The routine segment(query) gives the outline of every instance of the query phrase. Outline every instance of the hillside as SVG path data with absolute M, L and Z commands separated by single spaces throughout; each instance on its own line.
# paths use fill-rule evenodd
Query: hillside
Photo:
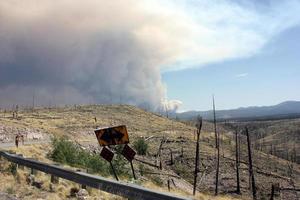
M 123 105 L 91 105 L 60 108 L 41 108 L 33 110 L 20 110 L 17 119 L 12 118 L 12 113 L 8 111 L 0 113 L 0 120 L 1 126 L 0 133 L 1 137 L 5 138 L 5 142 L 13 141 L 14 135 L 20 133 L 35 135 L 31 140 L 46 140 L 50 137 L 57 136 L 68 136 L 70 140 L 76 142 L 80 147 L 92 152 L 98 152 L 99 148 L 93 131 L 95 128 L 123 124 L 127 126 L 129 134 L 130 145 L 139 138 L 144 138 L 149 146 L 148 154 L 144 156 L 137 156 L 134 162 L 134 166 L 137 171 L 138 179 L 137 184 L 165 191 L 168 190 L 167 182 L 172 179 L 171 192 L 191 196 L 195 154 L 194 126 L 174 120 L 169 119 L 131 106 Z M 282 187 L 300 187 L 300 166 L 274 156 L 255 150 L 253 154 L 258 193 L 261 198 L 267 198 L 269 194 L 272 183 L 280 183 Z M 242 141 L 241 151 L 241 182 L 242 196 L 232 193 L 235 189 L 235 170 L 233 134 L 219 127 L 222 137 L 221 145 L 220 186 L 220 196 L 215 199 L 250 199 L 248 180 L 248 174 L 246 149 Z M 201 135 L 200 150 L 200 170 L 197 189 L 200 192 L 196 199 L 211 199 L 214 191 L 215 161 L 214 134 L 210 123 L 205 122 Z M 51 144 L 22 146 L 18 149 L 12 148 L 18 153 L 22 153 L 26 156 L 35 157 L 46 162 L 53 162 L 46 156 L 51 150 Z M 143 163 L 159 164 L 156 155 L 162 142 L 162 170 L 156 168 Z M 297 199 L 296 193 L 290 192 L 282 192 L 282 195 L 290 199 Z M 10 187 L 27 188 L 25 183 L 21 186 L 10 184 Z M 26 190 L 15 189 L 21 197 Z M 60 192 L 58 197 L 64 199 L 65 192 Z M 4 184 L 0 190 L 6 192 L 8 189 Z M 128 163 L 122 167 L 130 169 Z M 6 174 L 7 180 L 14 181 Z M 171 151 L 173 158 L 173 164 L 171 160 Z M 43 192 L 49 192 L 44 187 Z M 129 181 L 125 177 L 122 181 Z M 69 188 L 67 181 L 65 188 Z M 32 195 L 40 195 L 34 193 Z
M 217 110 L 216 113 L 218 119 L 234 119 L 241 120 L 243 119 L 248 120 L 253 118 L 257 119 L 272 118 L 277 119 L 277 118 L 300 117 L 300 101 L 287 101 L 271 106 L 260 106 L 244 107 L 235 109 L 223 110 Z M 210 110 L 211 111 L 189 111 L 175 114 L 180 119 L 184 119 L 186 120 L 194 118 L 198 115 L 201 115 L 203 118 L 211 120 L 213 118 L 212 113 L 214 113 Z
M 239 122 L 235 121 L 223 123 L 227 127 L 233 131 L 237 129 L 241 130 L 246 126 L 251 131 L 254 145 L 255 148 L 267 153 L 275 155 L 284 159 L 299 163 L 300 163 L 300 154 L 299 156 L 300 148 L 300 118 L 296 119 L 275 120 L 259 121 L 247 121 Z

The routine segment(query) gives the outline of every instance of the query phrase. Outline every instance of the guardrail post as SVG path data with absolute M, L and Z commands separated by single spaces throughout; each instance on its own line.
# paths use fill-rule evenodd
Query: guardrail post
M 59 182 L 59 177 L 55 176 L 56 175 L 51 174 L 51 183 L 54 184 L 58 184 Z M 59 166 L 60 165 L 56 163 L 56 164 L 53 165 Z
M 51 183 L 56 184 L 60 183 L 59 182 L 59 177 L 52 175 L 51 176 Z
M 17 168 L 22 169 L 20 170 L 24 170 L 24 166 L 22 165 L 17 164 Z M 23 154 L 18 154 L 19 157 L 23 157 Z
M 37 175 L 37 170 L 33 169 L 35 168 L 30 168 L 31 170 L 30 174 L 33 175 Z
M 38 173 L 38 171 L 36 169 L 32 168 L 30 168 L 30 173 L 31 175 L 35 175 L 35 177 Z M 30 158 L 28 159 L 35 160 L 34 158 Z
M 82 184 L 81 187 L 83 189 L 87 189 L 87 186 Z M 77 172 L 81 172 L 83 170 L 79 169 L 76 169 Z

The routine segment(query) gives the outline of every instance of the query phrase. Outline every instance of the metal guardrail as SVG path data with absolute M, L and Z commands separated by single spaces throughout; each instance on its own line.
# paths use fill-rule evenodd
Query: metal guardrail
M 44 163 L 26 158 L 21 157 L 15 154 L 11 154 L 0 150 L 0 155 L 8 160 L 8 161 L 34 169 L 68 180 L 84 185 L 91 187 L 113 194 L 121 196 L 127 198 L 131 199 L 148 200 L 186 200 L 190 198 L 181 197 L 166 193 L 155 191 L 136 185 L 128 183 L 124 183 L 112 180 L 107 179 L 99 176 L 87 174 L 88 173 L 74 171 L 58 166 Z

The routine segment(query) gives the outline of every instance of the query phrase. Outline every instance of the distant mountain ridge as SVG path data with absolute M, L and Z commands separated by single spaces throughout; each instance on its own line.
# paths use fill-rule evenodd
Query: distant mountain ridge
M 286 101 L 276 105 L 270 106 L 261 106 L 241 107 L 236 109 L 222 110 L 216 110 L 216 115 L 218 119 L 228 119 L 251 118 L 258 118 L 274 116 L 280 116 L 299 115 L 300 118 L 300 101 Z M 192 119 L 199 115 L 203 117 L 205 119 L 210 120 L 213 118 L 213 114 L 212 110 L 208 110 L 210 111 L 189 111 L 180 113 L 176 113 L 176 118 L 187 120 Z

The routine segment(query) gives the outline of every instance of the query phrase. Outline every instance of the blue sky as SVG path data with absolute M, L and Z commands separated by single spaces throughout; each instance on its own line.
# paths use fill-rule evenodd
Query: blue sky
M 288 100 L 300 100 L 300 25 L 292 28 L 288 29 L 274 37 L 261 49 L 255 54 L 246 58 L 239 58 L 193 68 L 169 72 L 164 72 L 162 75 L 163 82 L 167 85 L 168 98 L 181 100 L 184 104 L 180 107 L 180 111 L 196 109 L 197 110 L 204 110 L 211 109 L 211 95 L 215 94 L 217 109 L 226 109 L 247 106 L 273 105 Z

